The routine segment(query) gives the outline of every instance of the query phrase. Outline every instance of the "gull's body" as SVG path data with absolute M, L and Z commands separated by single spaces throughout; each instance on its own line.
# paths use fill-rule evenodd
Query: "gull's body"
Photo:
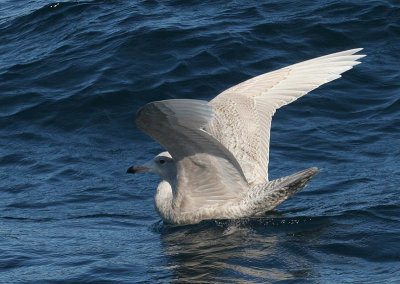
M 179 225 L 196 223 L 206 219 L 230 219 L 257 216 L 273 209 L 303 188 L 308 180 L 318 172 L 318 168 L 311 168 L 286 177 L 271 181 L 268 180 L 269 140 L 272 117 L 277 109 L 297 99 L 323 84 L 341 77 L 340 74 L 352 68 L 365 55 L 355 55 L 360 49 L 354 49 L 325 56 L 306 61 L 255 77 L 226 90 L 209 102 L 196 100 L 169 100 L 150 103 L 139 110 L 136 119 L 137 127 L 160 143 L 168 151 L 160 154 L 152 160 L 142 166 L 129 168 L 128 172 L 150 171 L 159 175 L 163 179 L 156 190 L 155 205 L 164 222 Z

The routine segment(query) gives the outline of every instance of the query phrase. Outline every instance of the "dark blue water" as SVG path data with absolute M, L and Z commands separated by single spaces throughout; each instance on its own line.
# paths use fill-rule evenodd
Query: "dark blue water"
M 399 283 L 400 274 L 400 6 L 398 1 L 235 1 L 185 1 L 179 0 L 51 2 L 47 1 L 5 0 L 0 5 L 0 283 L 133 283 L 137 282 L 234 283 L 294 282 L 327 283 Z M 146 161 L 162 150 L 160 146 L 135 128 L 133 121 L 137 109 L 149 101 L 173 98 L 196 98 L 209 100 L 225 89 L 253 76 L 321 55 L 363 46 L 367 55 L 362 64 L 344 74 L 342 78 L 314 91 L 296 102 L 279 110 L 274 117 L 271 135 L 270 178 L 276 178 L 313 166 L 323 168 L 323 172 L 314 177 L 307 188 L 269 214 L 267 218 L 236 222 L 209 221 L 193 226 L 170 228 L 162 224 L 153 207 L 153 197 L 158 179 L 152 175 L 128 176 L 124 173 L 129 166 Z

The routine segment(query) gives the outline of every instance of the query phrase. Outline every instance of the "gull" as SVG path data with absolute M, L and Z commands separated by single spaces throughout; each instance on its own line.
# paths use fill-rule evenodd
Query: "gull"
M 268 175 L 270 132 L 272 117 L 277 109 L 292 102 L 316 88 L 333 80 L 340 78 L 342 73 L 359 64 L 357 60 L 365 56 L 357 53 L 363 49 L 359 48 L 331 54 L 309 60 L 254 77 L 224 91 L 209 102 L 201 100 L 183 99 L 172 99 L 152 102 L 144 106 L 137 112 L 135 121 L 138 128 L 161 144 L 169 152 L 162 152 L 148 162 L 140 166 L 131 166 L 126 173 L 151 172 L 161 177 L 155 197 L 155 207 L 164 223 L 175 225 L 195 224 L 203 220 L 212 219 L 232 219 L 262 216 L 266 212 L 274 209 L 283 202 L 305 187 L 306 183 L 320 170 L 315 166 L 288 176 L 270 181 Z

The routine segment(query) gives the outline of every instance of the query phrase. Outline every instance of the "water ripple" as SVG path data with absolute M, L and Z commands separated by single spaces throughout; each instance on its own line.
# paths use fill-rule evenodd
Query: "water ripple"
M 250 3 L 243 1 L 221 1 L 143 0 L 131 2 L 115 0 L 49 2 L 8 0 L 0 3 L 0 128 L 0 209 L 0 241 L 2 280 L 6 282 L 37 283 L 69 282 L 74 283 L 117 283 L 150 282 L 206 283 L 247 282 L 251 283 L 288 281 L 325 283 L 358 282 L 396 282 L 400 270 L 398 258 L 400 200 L 398 196 L 400 144 L 399 53 L 400 7 L 392 0 L 346 2 L 330 1 L 301 3 L 290 0 Z M 162 224 L 153 207 L 153 195 L 158 179 L 149 175 L 127 177 L 124 172 L 128 166 L 145 161 L 163 149 L 134 127 L 135 111 L 146 102 L 171 98 L 210 99 L 225 89 L 253 76 L 320 55 L 363 46 L 367 55 L 363 62 L 338 80 L 277 111 L 272 124 L 270 170 L 272 177 L 279 177 L 312 166 L 322 167 L 323 171 L 311 181 L 309 187 L 262 218 L 237 220 L 206 221 L 194 226 L 172 227 Z

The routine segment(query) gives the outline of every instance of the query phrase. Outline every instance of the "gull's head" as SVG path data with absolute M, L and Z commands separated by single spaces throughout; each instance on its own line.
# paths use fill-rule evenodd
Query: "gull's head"
M 176 178 L 176 167 L 174 161 L 171 156 L 168 152 L 162 152 L 155 157 L 151 160 L 142 165 L 137 166 L 133 166 L 127 169 L 127 173 L 135 174 L 142 172 L 150 172 L 158 175 L 163 179 L 168 181 Z

